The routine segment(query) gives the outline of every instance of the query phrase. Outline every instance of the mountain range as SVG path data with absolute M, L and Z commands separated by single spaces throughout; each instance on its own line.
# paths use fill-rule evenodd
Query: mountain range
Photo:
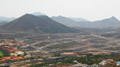
M 79 22 L 80 26 L 81 27 L 94 28 L 120 28 L 120 22 L 116 17 L 112 16 L 112 17 L 101 20 L 97 21 L 92 21 L 94 22 L 89 21 Z
M 35 16 L 31 14 L 27 14 L 23 15 L 23 16 L 12 21 L 8 23 L 3 25 L 0 27 L 2 30 L 2 31 L 17 32 L 32 32 L 47 33 L 69 33 L 76 32 L 76 29 L 71 28 L 57 22 L 53 20 L 47 16 L 44 15 L 40 16 Z
M 67 17 L 60 16 L 56 16 L 58 17 L 51 17 L 52 19 L 60 23 L 70 27 L 77 27 L 90 28 L 120 28 L 120 22 L 116 17 L 112 16 L 112 17 L 101 20 L 97 21 L 93 21 L 83 20 L 81 19 L 80 21 L 80 18 L 76 20 L 74 19 L 76 18 L 72 19 Z
M 17 18 L 12 17 L 12 18 L 0 16 L 0 25 L 8 23 L 11 21 L 15 20 Z M 44 13 L 38 12 L 33 12 L 35 13 L 31 13 L 31 14 L 36 16 L 45 15 Z
M 96 28 L 94 29 L 99 28 L 97 29 L 102 28 L 120 28 L 120 22 L 116 17 L 112 16 L 112 17 L 97 21 L 89 21 L 85 19 L 79 18 L 70 17 L 58 16 L 48 17 L 48 16 L 44 14 L 39 12 L 37 12 L 30 14 L 26 14 L 16 19 L 17 18 L 10 18 L 4 17 L 0 17 L 0 20 L 2 20 L 0 24 L 3 24 L 0 27 L 0 29 L 3 33 L 3 31 L 8 32 L 32 32 L 47 33 L 67 33 L 78 32 L 78 30 L 76 30 L 76 29 L 81 28 L 81 29 L 86 28 L 84 29 L 92 28 Z M 77 28 L 75 29 L 73 28 Z

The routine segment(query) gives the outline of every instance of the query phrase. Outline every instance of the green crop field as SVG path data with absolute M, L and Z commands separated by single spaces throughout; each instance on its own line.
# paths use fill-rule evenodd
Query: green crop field
M 0 51 L 0 57 L 4 56 L 3 55 L 3 52 Z

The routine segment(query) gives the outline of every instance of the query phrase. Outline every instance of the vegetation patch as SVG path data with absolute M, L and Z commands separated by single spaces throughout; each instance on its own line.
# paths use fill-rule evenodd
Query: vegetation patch
M 3 53 L 4 52 L 0 51 L 0 57 L 3 57 Z

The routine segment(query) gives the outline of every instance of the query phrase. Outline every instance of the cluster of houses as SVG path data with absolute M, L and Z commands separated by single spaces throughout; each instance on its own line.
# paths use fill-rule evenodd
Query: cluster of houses
M 23 42 L 14 40 L 8 39 L 0 39 L 0 45 L 8 45 L 13 47 L 18 46 L 22 46 L 26 45 L 26 43 L 22 41 Z
M 67 57 L 86 57 L 86 55 L 78 55 L 77 53 L 71 52 L 63 52 L 65 53 L 61 53 L 60 56 L 61 57 L 50 57 L 44 60 L 47 61 L 52 61 L 66 58 Z M 78 64 L 73 65 L 69 65 L 67 66 L 63 65 L 63 67 L 65 66 L 66 67 L 99 67 L 103 66 L 109 62 L 114 60 L 110 59 L 107 59 L 105 60 L 104 60 L 98 64 L 89 65 L 80 63 L 76 61 L 75 62 Z M 87 52 L 94 55 L 105 54 L 112 54 L 109 52 Z M 120 65 L 120 63 L 120 62 L 118 62 L 115 64 Z M 59 66 L 60 65 L 56 66 L 59 67 Z M 62 66 L 61 64 L 60 66 Z M 73 61 L 73 62 L 74 62 L 74 61 Z M 119 63 L 119 64 L 118 64 L 118 63 Z
M 24 52 L 17 49 L 13 47 L 9 46 L 0 46 L 0 50 L 1 49 L 8 51 L 10 54 L 10 56 L 17 56 L 15 57 L 20 56 L 24 56 Z
M 2 46 L 1 44 L 1 47 L 2 49 L 7 51 L 11 53 L 18 51 L 17 49 L 9 46 Z
M 65 64 L 61 65 L 62 64 L 54 66 L 57 67 L 102 67 L 108 63 L 115 60 L 111 59 L 107 59 L 105 60 L 104 60 L 98 64 L 89 65 L 85 64 L 79 63 L 72 65 L 68 65 L 70 64 L 67 65 L 63 65 Z M 120 62 L 116 62 L 116 63 L 119 67 L 120 63 Z M 77 62 L 77 61 L 76 60 L 76 62 Z M 51 65 L 50 64 L 50 66 L 51 66 Z
M 9 57 L 4 57 L 0 58 L 0 63 L 9 62 L 22 60 L 26 58 L 27 57 L 36 57 L 40 56 L 41 57 L 45 57 L 45 59 L 46 57 L 45 61 L 52 61 L 60 59 L 63 59 L 67 57 L 86 57 L 87 55 L 86 54 L 80 55 L 76 54 L 78 53 L 71 52 L 67 52 L 61 53 L 59 57 L 52 57 L 55 55 L 49 54 L 43 54 L 39 51 L 34 51 L 36 50 L 32 51 L 29 51 L 25 49 L 27 48 L 26 47 L 28 48 L 29 47 L 29 49 L 33 50 L 31 47 L 27 46 L 25 42 L 24 44 L 24 40 L 23 42 L 22 39 L 11 40 L 7 39 L 0 39 L 0 49 L 2 49 L 7 51 L 11 54 L 10 55 Z M 104 60 L 100 63 L 99 64 L 99 65 L 95 65 L 97 64 L 90 65 L 78 63 L 74 65 L 70 66 L 67 67 L 99 67 L 100 64 L 101 65 L 105 65 L 107 62 L 112 61 L 114 60 L 110 59 L 106 59 L 108 60 Z M 92 52 L 87 52 L 87 54 L 97 55 L 102 54 L 111 54 L 111 52 L 101 51 L 95 51 L 97 52 L 94 51 Z M 27 51 L 26 52 L 26 55 L 27 53 L 26 57 L 24 57 L 25 53 L 24 52 L 17 49 L 18 48 L 15 48 L 19 46 L 23 46 L 19 48 L 22 49 L 23 49 Z M 88 41 L 84 40 L 81 42 L 84 43 Z M 49 58 L 46 58 L 47 56 Z M 21 42 L 18 42 L 19 41 Z
M 10 56 L 6 57 L 4 57 L 0 58 L 0 62 L 13 61 L 21 60 L 25 58 L 23 57 L 25 53 L 24 52 L 17 49 L 18 44 L 19 46 L 22 45 L 26 45 L 23 43 L 21 43 L 14 40 L 4 39 L 0 39 L 0 49 L 4 50 L 8 52 L 9 52 Z
M 115 60 L 111 59 L 107 59 L 105 60 L 104 60 L 98 64 L 89 65 L 85 64 L 81 64 L 81 63 L 73 65 L 72 67 L 102 67 L 108 63 Z M 116 64 L 118 65 L 117 62 Z
M 1 45 L 0 49 L 2 49 L 7 51 L 11 54 L 10 55 L 9 57 L 4 57 L 0 58 L 0 62 L 13 61 L 21 60 L 24 59 L 23 55 L 24 57 L 24 52 L 18 50 L 12 47 L 5 47 L 5 49 L 3 45 L 3 48 Z
M 111 52 L 101 51 L 95 51 L 97 52 L 93 51 L 95 52 L 88 52 L 84 54 L 80 55 L 76 54 L 78 53 L 70 52 L 66 52 L 59 54 L 62 56 L 71 56 L 82 57 L 86 57 L 87 54 L 97 55 L 102 54 L 111 54 Z

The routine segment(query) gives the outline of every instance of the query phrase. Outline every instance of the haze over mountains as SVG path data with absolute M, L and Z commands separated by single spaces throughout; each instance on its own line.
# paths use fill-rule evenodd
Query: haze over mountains
M 69 33 L 76 32 L 76 30 L 72 28 L 66 26 L 57 22 L 52 20 L 52 19 L 47 16 L 35 16 L 30 14 L 26 14 L 21 17 L 17 19 L 15 19 L 15 20 L 10 22 L 6 24 L 1 26 L 2 30 L 6 31 L 15 32 L 32 32 L 47 33 Z
M 19 32 L 33 32 L 48 33 L 70 33 L 79 31 L 73 28 L 75 28 L 79 29 L 78 28 L 84 29 L 82 28 L 99 28 L 97 29 L 102 28 L 120 28 L 120 22 L 116 17 L 112 16 L 112 17 L 97 21 L 89 21 L 85 19 L 79 18 L 70 17 L 58 16 L 48 17 L 48 16 L 44 14 L 39 12 L 37 12 L 30 14 L 26 14 L 21 17 L 16 19 L 14 18 L 12 18 L 0 17 L 0 20 L 4 20 L 4 23 L 3 21 L 0 23 L 4 25 L 0 26 L 1 31 Z
M 1 15 L 0 20 L 0 25 L 3 24 L 5 24 L 15 19 L 16 18 L 14 18 L 2 17 Z
M 73 21 L 73 20 L 66 17 L 61 16 L 53 17 L 55 16 L 51 17 L 52 19 L 60 23 L 70 27 L 79 26 L 77 22 Z
M 120 22 L 117 18 L 113 16 L 109 18 L 97 21 L 93 21 L 92 23 L 92 21 L 84 20 L 80 19 L 82 20 L 79 19 L 75 20 L 75 18 L 73 19 L 65 17 L 59 16 L 55 17 L 52 17 L 52 19 L 67 26 L 72 27 L 77 27 L 90 28 L 116 28 L 120 27 Z
M 12 18 L 0 16 L 0 24 L 5 24 L 10 22 L 11 21 L 15 20 L 17 18 L 11 17 Z M 35 12 L 31 14 L 37 16 L 44 15 L 46 14 L 39 12 Z
M 86 19 L 80 18 L 68 17 L 69 18 L 77 22 L 85 21 L 89 21 Z
M 79 22 L 80 26 L 81 27 L 94 28 L 119 28 L 120 26 L 120 22 L 116 17 L 112 16 L 112 17 L 105 19 L 97 21 L 90 22 L 90 21 Z
M 39 12 L 35 12 L 30 14 L 37 16 L 46 15 L 43 13 Z
M 14 18 L 2 17 L 1 15 L 0 20 L 1 21 L 11 21 L 15 19 L 16 18 Z

